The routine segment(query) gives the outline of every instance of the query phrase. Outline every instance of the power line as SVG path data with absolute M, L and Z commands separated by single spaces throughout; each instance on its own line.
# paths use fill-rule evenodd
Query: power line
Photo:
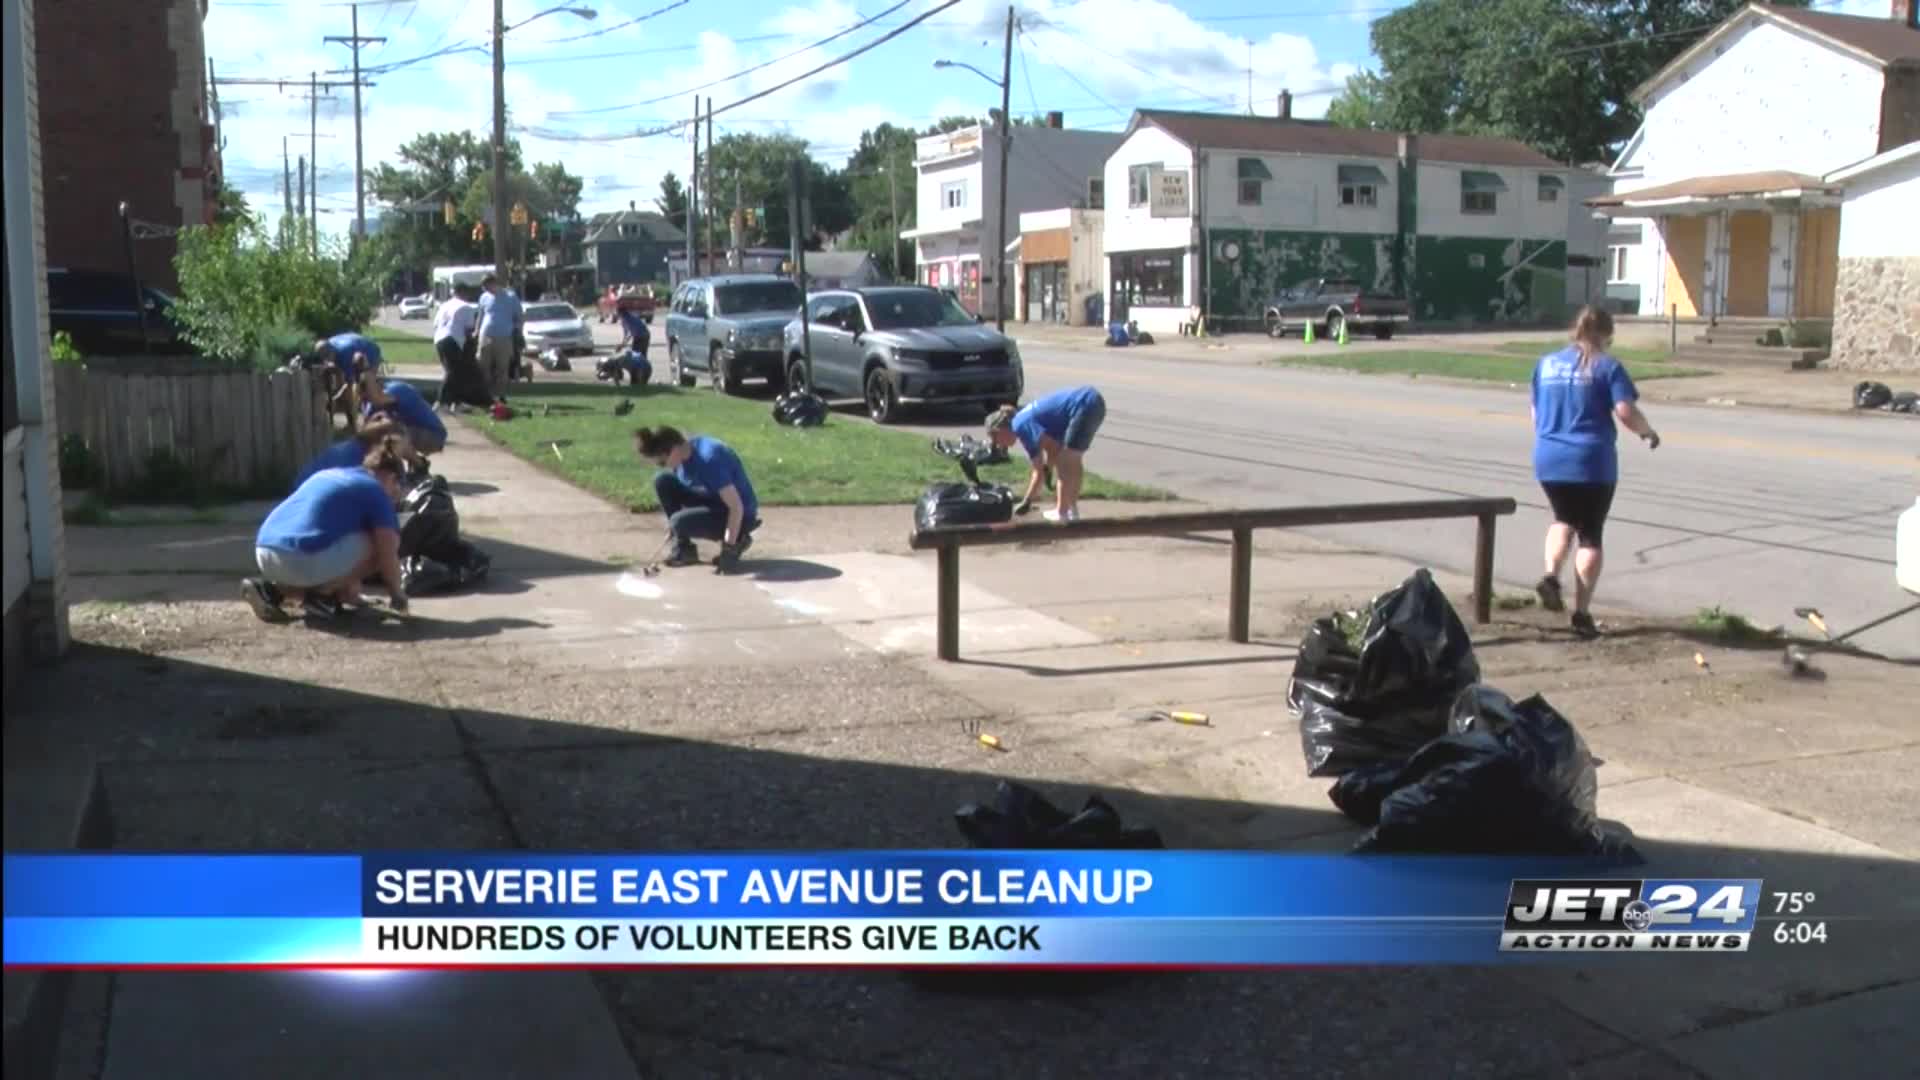
M 603 28 L 557 39 L 543 39 L 527 43 L 534 45 L 546 45 L 568 43 L 606 35 L 647 21 L 680 7 L 686 6 L 692 0 L 674 0 L 672 2 L 629 20 Z
M 697 86 L 654 98 L 622 105 L 549 114 L 553 116 L 588 115 L 605 113 L 646 106 L 679 97 L 733 81 L 835 41 L 909 4 L 913 0 L 901 0 L 892 7 L 873 17 L 846 27 L 832 35 L 803 47 L 732 74 Z

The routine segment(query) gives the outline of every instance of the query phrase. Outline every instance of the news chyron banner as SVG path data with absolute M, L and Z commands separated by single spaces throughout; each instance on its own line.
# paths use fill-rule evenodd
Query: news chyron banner
M 1418 857 L 1303 856 L 1208 852 L 943 851 L 722 854 L 383 853 L 354 855 L 10 854 L 4 858 L 4 954 L 8 968 L 365 968 L 792 966 L 1180 968 L 1521 962 L 1555 953 L 1604 951 L 1721 954 L 1746 950 L 1762 895 L 1760 880 L 1647 880 L 1610 877 L 1572 861 Z

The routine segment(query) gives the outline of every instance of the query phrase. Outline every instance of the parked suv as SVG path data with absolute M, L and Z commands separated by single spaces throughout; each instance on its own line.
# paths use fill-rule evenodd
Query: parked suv
M 665 325 L 671 378 L 678 386 L 693 386 L 697 372 L 705 371 L 715 389 L 726 394 L 739 394 L 746 379 L 764 379 L 777 390 L 783 377 L 783 328 L 796 316 L 804 299 L 796 282 L 774 275 L 743 274 L 690 280 L 675 290 Z
M 951 297 L 927 286 L 881 286 L 819 292 L 808 298 L 814 393 L 829 399 L 860 397 L 876 423 L 894 422 L 905 405 L 971 405 L 986 408 L 1017 403 L 1023 391 L 1023 370 L 1015 342 L 984 325 Z M 787 386 L 795 389 L 806 385 L 802 330 L 797 318 L 786 327 Z
M 47 272 L 50 331 L 69 334 L 75 347 L 82 353 L 98 356 L 135 355 L 143 352 L 141 311 L 134 304 L 134 280 L 129 274 L 55 267 Z M 155 288 L 142 288 L 147 331 L 152 353 L 190 354 L 194 351 L 171 316 L 173 299 Z

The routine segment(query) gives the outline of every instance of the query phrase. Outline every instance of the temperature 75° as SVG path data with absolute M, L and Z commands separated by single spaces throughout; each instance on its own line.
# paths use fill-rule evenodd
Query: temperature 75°
M 1795 891 L 1791 892 L 1777 891 L 1773 894 L 1776 902 L 1775 913 L 1780 914 L 1798 915 L 1813 905 L 1816 899 L 1816 893 L 1809 891 Z

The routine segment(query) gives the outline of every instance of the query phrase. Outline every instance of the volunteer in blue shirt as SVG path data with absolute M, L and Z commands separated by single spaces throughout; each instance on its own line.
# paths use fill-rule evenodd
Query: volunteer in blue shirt
M 300 602 L 306 614 L 326 618 L 339 614 L 341 605 L 361 602 L 361 584 L 377 571 L 396 611 L 405 612 L 407 607 L 399 563 L 399 525 L 395 505 L 404 464 L 397 440 L 390 439 L 368 454 L 359 467 L 327 469 L 313 474 L 267 516 L 256 537 L 256 559 L 261 575 L 243 580 L 242 596 L 262 621 L 282 621 L 286 616 L 283 604 L 290 600 Z
M 405 432 L 399 421 L 388 418 L 370 420 L 356 431 L 352 437 L 337 442 L 322 452 L 304 467 L 296 477 L 293 486 L 296 490 L 315 473 L 328 469 L 359 467 L 369 453 L 388 438 L 394 436 L 405 437 Z
M 1618 479 L 1616 420 L 1657 450 L 1661 439 L 1639 408 L 1636 387 L 1624 367 L 1607 352 L 1615 330 L 1610 313 L 1584 307 L 1573 326 L 1570 346 L 1539 358 L 1532 380 L 1532 416 L 1535 432 L 1533 466 L 1555 518 L 1547 531 L 1544 550 L 1546 572 L 1535 588 L 1544 609 L 1555 612 L 1566 610 L 1559 577 L 1570 548 L 1574 548 L 1576 591 L 1571 627 L 1582 638 L 1594 638 L 1599 632 L 1589 608 L 1603 565 L 1602 536 Z
M 1058 523 L 1078 520 L 1077 504 L 1084 476 L 1083 457 L 1104 420 L 1106 408 L 1100 392 L 1089 385 L 1048 394 L 1019 410 L 1007 405 L 988 416 L 987 429 L 992 445 L 1005 449 L 1019 442 L 1031 461 L 1029 482 L 1015 513 L 1028 513 L 1049 467 L 1057 471 L 1056 506 L 1042 515 L 1048 521 Z
M 650 330 L 645 314 L 634 308 L 619 311 L 618 318 L 623 331 L 622 349 L 627 349 L 645 356 L 650 343 Z
M 510 290 L 503 288 L 497 276 L 489 275 L 482 282 L 484 293 L 480 300 L 479 359 L 495 398 L 505 401 L 505 392 L 512 370 L 516 338 L 522 330 L 522 309 L 517 296 Z
M 634 434 L 637 453 L 661 468 L 654 481 L 655 494 L 666 517 L 674 548 L 665 565 L 682 567 L 699 561 L 695 539 L 718 540 L 723 547 L 714 564 L 717 572 L 731 571 L 752 542 L 752 531 L 759 526 L 756 495 L 742 463 L 735 452 L 718 439 L 700 435 L 687 438 L 673 427 L 639 428 Z
M 338 366 L 347 384 L 355 383 L 362 371 L 379 371 L 383 358 L 379 346 L 361 334 L 346 331 L 315 343 L 314 352 L 318 360 Z
M 411 384 L 397 379 L 383 381 L 373 376 L 363 376 L 362 395 L 362 411 L 369 416 L 376 412 L 383 413 L 403 424 L 412 449 L 421 454 L 437 453 L 445 447 L 448 431 L 431 404 Z

